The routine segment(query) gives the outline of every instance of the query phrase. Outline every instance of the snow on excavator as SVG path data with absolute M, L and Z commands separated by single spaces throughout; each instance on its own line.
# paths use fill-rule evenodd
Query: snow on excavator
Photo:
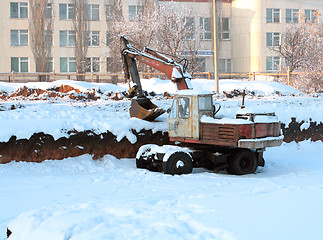
M 165 112 L 165 111 L 154 104 L 144 95 L 137 67 L 137 61 L 141 62 L 157 70 L 166 74 L 176 85 L 178 90 L 188 89 L 192 89 L 191 83 L 190 81 L 192 77 L 186 70 L 188 63 L 186 59 L 179 59 L 179 61 L 175 61 L 174 59 L 156 51 L 146 47 L 141 50 L 134 42 L 130 42 L 125 36 L 121 36 L 120 40 L 121 42 L 121 52 L 123 63 L 123 68 L 126 80 L 130 82 L 130 76 L 134 86 L 129 89 L 129 96 L 134 97 L 132 100 L 130 110 L 130 116 L 150 121 L 152 121 Z M 179 64 L 184 61 L 183 65 Z

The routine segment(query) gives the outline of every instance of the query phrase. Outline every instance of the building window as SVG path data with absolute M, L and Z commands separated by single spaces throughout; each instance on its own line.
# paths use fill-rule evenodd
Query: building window
M 75 31 L 60 31 L 60 46 L 63 47 L 71 47 L 75 46 Z
M 195 61 L 195 71 L 198 72 L 205 72 L 206 70 L 206 59 L 204 58 L 196 58 Z
M 184 26 L 185 30 L 183 34 L 183 40 L 190 40 L 194 39 L 194 29 L 195 31 L 194 17 L 185 17 L 183 18 Z
M 109 72 L 111 64 L 111 58 L 107 57 L 106 60 L 106 71 Z
M 279 70 L 280 66 L 280 57 L 274 56 L 268 56 L 270 57 L 266 57 L 266 71 L 274 71 Z
M 278 32 L 269 32 L 271 33 L 266 33 L 266 46 L 269 47 L 276 47 L 280 45 L 280 33 Z
M 129 20 L 139 20 L 139 18 L 143 15 L 144 9 L 144 7 L 139 5 L 129 5 Z
M 221 23 L 221 39 L 224 40 L 230 40 L 230 19 L 228 18 L 222 18 Z
M 48 46 L 52 46 L 53 44 L 53 32 L 48 30 L 44 32 L 45 45 L 46 44 Z
M 75 57 L 61 57 L 60 60 L 60 72 L 76 72 L 76 64 Z
M 114 5 L 106 5 L 106 20 L 112 20 L 113 18 L 113 14 L 115 7 L 114 9 Z
M 89 4 L 88 7 L 88 14 L 89 20 L 99 20 L 99 5 L 97 4 Z
M 108 46 L 112 43 L 112 39 L 113 40 L 110 32 L 108 30 L 106 33 L 106 46 Z
M 51 57 L 46 59 L 47 69 L 49 72 L 53 72 L 53 58 Z
M 211 40 L 211 23 L 210 18 L 208 18 L 200 17 L 200 26 L 201 30 L 200 39 L 205 40 Z
M 230 59 L 219 59 L 219 72 L 222 73 L 231 73 L 232 71 L 232 60 Z
M 10 18 L 28 18 L 28 3 L 22 2 L 10 2 Z
M 298 19 L 299 9 L 286 9 L 286 23 L 298 23 Z
M 47 58 L 46 61 L 46 67 L 45 71 L 49 72 L 53 72 L 53 58 L 51 57 L 49 58 Z M 39 72 L 40 70 L 38 65 L 36 65 L 36 72 Z
M 11 46 L 27 46 L 28 44 L 28 30 L 11 30 L 10 34 L 11 40 L 10 38 Z
M 52 4 L 50 3 L 48 3 L 46 7 L 46 17 L 48 18 L 52 18 Z
M 112 20 L 114 16 L 115 17 L 117 21 L 118 20 L 120 21 L 122 17 L 122 13 L 121 9 L 120 9 L 114 5 L 106 5 L 106 20 Z
M 59 19 L 62 20 L 70 20 L 74 18 L 74 8 L 73 4 L 59 4 Z
M 28 72 L 28 57 L 11 57 L 11 71 L 14 72 Z
M 89 34 L 89 46 L 99 46 L 100 44 L 100 32 L 98 31 L 90 31 Z
M 85 71 L 88 72 L 99 72 L 100 70 L 100 58 L 98 57 L 93 57 L 91 58 L 86 58 L 86 62 Z
M 280 23 L 280 9 L 267 8 L 266 11 L 266 22 L 269 23 Z
M 310 9 L 305 9 L 306 22 L 309 21 L 312 23 L 315 23 L 315 18 L 316 20 L 315 14 L 316 10 Z

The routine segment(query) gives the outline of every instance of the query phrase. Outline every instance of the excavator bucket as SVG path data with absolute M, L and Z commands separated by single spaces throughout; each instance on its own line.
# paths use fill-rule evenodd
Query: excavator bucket
M 130 116 L 133 117 L 139 118 L 144 120 L 151 121 L 155 120 L 158 116 L 162 115 L 165 111 L 154 104 L 147 98 L 139 98 L 135 99 L 132 99 L 131 106 L 129 110 L 130 112 Z

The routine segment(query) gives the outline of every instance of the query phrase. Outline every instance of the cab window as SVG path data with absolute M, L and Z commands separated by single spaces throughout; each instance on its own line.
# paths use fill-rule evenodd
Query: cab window
M 189 118 L 190 114 L 190 105 L 189 98 L 185 97 L 179 97 L 178 100 L 178 117 L 181 118 Z
M 199 110 L 205 111 L 209 111 L 212 110 L 212 97 L 210 96 L 200 96 L 198 100 Z
M 177 100 L 175 99 L 172 104 L 169 115 L 170 120 L 171 119 L 176 118 L 177 108 Z

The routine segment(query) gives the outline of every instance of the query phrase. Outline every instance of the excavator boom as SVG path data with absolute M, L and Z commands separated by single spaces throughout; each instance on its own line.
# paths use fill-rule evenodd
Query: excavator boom
M 180 60 L 186 62 L 183 66 L 171 58 L 147 47 L 143 48 L 142 50 L 131 44 L 129 40 L 125 36 L 121 36 L 121 53 L 123 61 L 123 68 L 126 80 L 130 82 L 130 77 L 136 88 L 136 92 L 137 98 L 132 99 L 130 110 L 130 116 L 152 121 L 165 112 L 165 111 L 154 104 L 147 98 L 145 96 L 143 92 L 138 70 L 137 65 L 137 61 L 141 62 L 157 70 L 166 74 L 170 80 L 176 84 L 178 90 L 188 89 L 192 88 L 190 80 L 191 80 L 191 75 L 186 71 L 187 63 L 186 59 Z

